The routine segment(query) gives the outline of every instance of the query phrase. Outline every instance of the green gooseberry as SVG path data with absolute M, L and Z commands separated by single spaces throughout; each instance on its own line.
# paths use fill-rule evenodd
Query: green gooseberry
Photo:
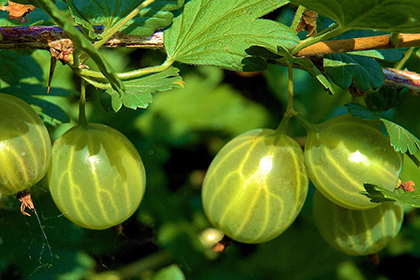
M 346 208 L 358 210 L 369 209 L 378 205 L 371 202 L 368 197 L 359 193 L 364 190 L 364 182 L 378 185 L 392 191 L 396 188 L 398 178 L 402 167 L 403 159 L 400 153 L 395 152 L 388 138 L 383 135 L 379 127 L 379 121 L 363 120 L 347 114 L 332 118 L 319 125 L 315 125 L 313 129 L 309 129 L 305 146 L 305 160 L 309 177 L 315 186 L 322 194 L 335 203 Z
M 234 240 L 244 243 L 259 243 L 268 241 L 278 236 L 290 226 L 299 214 L 306 198 L 309 181 L 305 168 L 303 151 L 296 141 L 284 134 L 278 136 L 272 129 L 255 129 L 238 136 L 226 144 L 218 153 L 211 163 L 205 176 L 202 191 L 202 202 L 206 216 L 215 227 Z
M 145 169 L 141 157 L 132 143 L 120 132 L 110 127 L 100 124 L 88 124 L 87 126 L 79 125 L 68 130 L 54 143 L 52 153 L 52 161 L 48 175 L 50 192 L 55 203 L 59 209 L 69 220 L 82 227 L 99 230 L 108 228 L 120 224 L 131 216 L 137 209 L 144 195 L 146 180 Z
M 0 193 L 7 195 L 12 195 L 29 188 L 39 182 L 47 172 L 51 156 L 51 141 L 46 126 L 34 109 L 27 103 L 19 98 L 11 95 L 0 93 Z
M 334 248 L 347 254 L 354 255 L 369 255 L 377 253 L 386 247 L 397 235 L 401 228 L 403 220 L 403 207 L 397 202 L 387 202 L 378 204 L 378 206 L 367 210 L 353 210 L 341 207 L 332 202 L 325 197 L 318 191 L 315 191 L 313 199 L 313 214 L 315 223 L 322 237 Z

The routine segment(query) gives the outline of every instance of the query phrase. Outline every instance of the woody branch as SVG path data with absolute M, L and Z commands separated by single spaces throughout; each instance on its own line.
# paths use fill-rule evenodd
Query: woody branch
M 340 40 L 334 40 L 323 42 L 318 42 L 299 51 L 296 55 L 300 57 L 309 56 L 317 56 L 329 54 L 369 50 L 420 47 L 420 34 L 399 34 L 397 44 L 391 40 L 391 35 L 386 35 Z M 45 49 L 49 50 L 58 44 L 57 42 L 65 40 L 71 45 L 71 41 L 62 29 L 56 26 L 43 26 L 23 27 L 20 26 L 16 27 L 0 27 L 0 49 Z M 162 31 L 157 31 L 153 35 L 145 37 L 141 37 L 118 33 L 113 36 L 103 47 L 112 48 L 124 47 L 127 48 L 139 48 L 164 49 L 164 40 Z M 397 86 L 406 86 L 416 91 L 420 91 L 420 75 L 413 72 L 390 69 L 383 69 L 387 84 L 393 84 Z M 104 30 L 98 26 L 96 32 L 100 33 Z

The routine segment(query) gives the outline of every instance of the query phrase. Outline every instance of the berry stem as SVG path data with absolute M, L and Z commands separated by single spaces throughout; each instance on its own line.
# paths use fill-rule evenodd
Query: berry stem
M 288 64 L 287 62 L 288 76 L 288 100 L 287 107 L 282 120 L 276 130 L 275 143 L 280 139 L 282 135 L 286 134 L 287 132 L 289 121 L 291 117 L 294 113 L 293 102 L 293 94 L 294 96 L 293 89 L 293 81 L 294 77 L 293 72 L 293 65 L 290 61 Z
M 81 125 L 85 127 L 87 127 L 87 122 L 85 106 L 86 102 L 86 83 L 82 78 L 81 83 L 81 92 L 79 102 L 79 125 Z
M 315 131 L 319 129 L 317 127 L 316 125 L 312 123 L 307 119 L 297 112 L 294 112 L 293 115 L 306 130 L 307 132 L 311 131 Z

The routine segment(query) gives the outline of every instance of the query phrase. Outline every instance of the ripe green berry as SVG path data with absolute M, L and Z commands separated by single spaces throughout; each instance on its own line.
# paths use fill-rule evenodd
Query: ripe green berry
M 14 96 L 6 94 L 0 93 L 0 192 L 6 195 L 11 195 L 29 188 L 41 180 L 47 172 L 51 155 L 51 141 L 46 127 L 41 119 L 31 106 L 24 101 Z
M 379 128 L 379 121 L 371 121 L 359 119 L 347 114 L 333 118 L 317 126 L 313 130 L 309 130 L 305 147 L 305 160 L 309 177 L 315 186 L 322 194 L 335 203 L 346 208 L 358 210 L 369 209 L 378 205 L 370 202 L 369 198 L 359 193 L 364 190 L 364 183 L 370 183 L 381 186 L 391 191 L 395 189 L 402 164 L 402 156 L 393 150 L 388 138 L 383 136 Z
M 351 255 L 368 255 L 377 253 L 386 247 L 389 243 L 400 231 L 403 220 L 403 207 L 397 202 L 387 202 L 379 204 L 378 206 L 367 210 L 352 210 L 340 207 L 326 198 L 318 191 L 316 191 L 313 198 L 313 213 L 315 223 L 324 239 L 333 247 L 338 250 Z
M 49 172 L 49 185 L 52 198 L 59 209 L 69 220 L 82 227 L 99 230 L 112 227 L 128 219 L 137 209 L 144 195 L 146 179 L 144 165 L 134 145 L 122 134 L 113 128 L 100 124 L 90 124 L 85 127 L 81 125 L 76 126 L 67 131 L 54 143 L 52 153 L 52 162 Z
M 307 194 L 309 181 L 306 173 L 302 148 L 291 138 L 286 135 L 281 135 L 279 139 L 275 138 L 275 131 L 270 129 L 255 129 L 238 136 L 225 145 L 216 156 L 210 165 L 203 182 L 202 199 L 204 210 L 210 222 L 221 231 L 234 240 L 245 243 L 259 243 L 271 240 L 279 235 L 291 225 L 298 215 L 304 203 Z

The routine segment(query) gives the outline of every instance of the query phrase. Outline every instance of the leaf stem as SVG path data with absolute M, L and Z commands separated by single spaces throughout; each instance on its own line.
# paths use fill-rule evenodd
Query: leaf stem
M 294 18 L 292 22 L 291 27 L 292 30 L 296 30 L 298 25 L 301 20 L 302 15 L 306 8 L 304 6 L 300 5 L 299 5 L 298 9 L 296 10 Z
M 398 61 L 394 67 L 394 69 L 398 70 L 402 70 L 405 64 L 411 56 L 415 48 L 413 47 L 410 48 L 404 52 L 404 56 L 399 62 Z
M 293 115 L 306 130 L 307 132 L 314 131 L 318 130 L 318 128 L 316 124 L 314 124 L 300 114 L 296 111 L 293 114 Z
M 420 160 L 414 155 L 409 153 L 411 152 L 407 151 L 406 154 L 416 165 L 418 167 L 420 167 Z
M 165 70 L 171 66 L 174 62 L 175 61 L 167 59 L 164 63 L 160 64 L 162 65 L 148 67 L 126 72 L 118 73 L 115 74 L 122 80 L 127 80 L 141 77 L 142 76 L 149 74 L 161 72 Z M 101 72 L 87 69 L 76 69 L 77 74 L 84 78 L 106 79 L 105 78 L 105 77 Z
M 296 55 L 299 51 L 309 46 L 322 41 L 325 41 L 338 35 L 346 31 L 345 29 L 341 28 L 341 26 L 337 23 L 336 23 L 318 33 L 316 36 L 308 37 L 307 39 L 303 40 L 293 49 L 291 53 L 292 55 Z
M 79 102 L 79 125 L 81 125 L 86 128 L 88 124 L 87 121 L 85 108 L 86 102 L 86 83 L 82 78 L 81 83 L 81 90 Z
M 102 39 L 94 43 L 94 48 L 98 49 L 103 45 L 116 33 L 129 21 L 139 14 L 141 10 L 152 4 L 156 0 L 145 0 L 136 8 L 130 12 L 130 13 L 111 28 L 109 30 L 105 30 L 105 32 L 101 35 Z
M 107 84 L 103 84 L 105 83 L 98 82 L 90 78 L 86 77 L 82 77 L 82 79 L 90 84 L 96 88 L 104 90 L 108 90 L 108 89 L 112 88 L 110 84 L 109 83 Z
M 288 101 L 286 110 L 285 114 L 290 115 L 292 115 L 294 112 L 293 100 L 294 96 L 294 84 L 293 86 L 294 79 L 293 64 L 291 63 L 287 63 L 288 75 Z

